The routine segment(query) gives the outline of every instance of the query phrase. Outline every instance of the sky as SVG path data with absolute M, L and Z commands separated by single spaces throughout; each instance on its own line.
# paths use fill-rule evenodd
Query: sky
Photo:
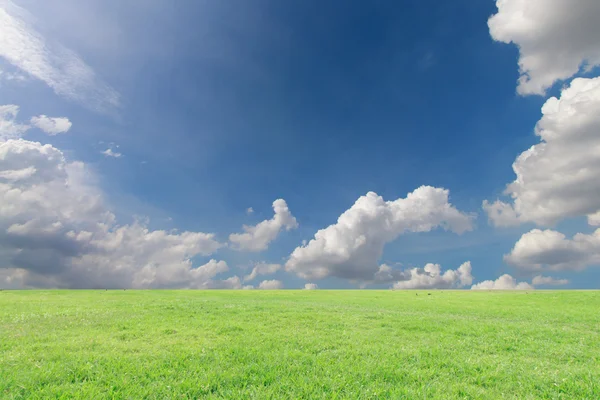
M 246 1 L 88 0 L 0 0 L 0 288 L 377 289 L 596 289 L 600 287 L 600 21 L 600 3 L 595 0 L 373 1 Z

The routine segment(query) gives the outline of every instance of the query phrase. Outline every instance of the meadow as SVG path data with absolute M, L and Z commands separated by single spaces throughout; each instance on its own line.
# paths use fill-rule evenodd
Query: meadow
M 600 399 L 600 291 L 531 291 L 527 292 L 419 291 L 145 291 L 0 291 L 0 399 L 111 399 L 187 399 L 198 398 L 261 399 L 459 399 Z

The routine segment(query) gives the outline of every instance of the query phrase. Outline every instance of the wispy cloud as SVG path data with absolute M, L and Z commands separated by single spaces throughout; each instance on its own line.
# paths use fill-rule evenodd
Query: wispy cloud
M 118 152 L 115 152 L 110 148 L 107 149 L 101 152 L 104 155 L 108 157 L 118 158 L 122 157 L 122 154 Z
M 569 280 L 565 279 L 559 279 L 548 276 L 537 275 L 532 279 L 532 283 L 534 286 L 541 285 L 565 285 L 569 283 Z
M 73 51 L 58 43 L 47 40 L 33 28 L 31 22 L 33 18 L 26 10 L 16 5 L 10 0 L 0 0 L 0 56 L 26 73 L 44 82 L 54 90 L 57 94 L 73 101 L 79 102 L 96 111 L 107 112 L 119 105 L 119 94 L 113 89 L 101 81 L 90 67 Z
M 19 112 L 19 106 L 15 105 L 0 105 L 0 141 L 19 138 L 30 128 L 28 125 L 23 124 L 19 124 L 16 120 L 17 116 Z
M 244 281 L 250 281 L 254 279 L 259 275 L 264 275 L 273 274 L 281 269 L 281 264 L 269 264 L 262 262 L 256 264 L 251 273 L 244 277 Z

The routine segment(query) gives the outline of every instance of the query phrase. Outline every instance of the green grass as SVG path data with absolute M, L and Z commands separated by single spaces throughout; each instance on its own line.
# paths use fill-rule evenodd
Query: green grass
M 485 292 L 431 291 L 366 291 L 0 291 L 0 398 L 33 398 L 94 399 L 98 398 L 163 399 L 169 398 L 294 399 L 349 398 L 429 399 L 433 398 L 600 399 L 600 291 Z

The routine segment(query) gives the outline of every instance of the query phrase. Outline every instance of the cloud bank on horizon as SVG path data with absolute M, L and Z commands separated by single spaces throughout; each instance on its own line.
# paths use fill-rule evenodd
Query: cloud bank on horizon
M 118 85 L 106 83 L 84 57 L 49 33 L 29 11 L 17 1 L 0 0 L 0 59 L 27 79 L 17 81 L 25 89 L 33 80 L 49 87 L 57 98 L 68 100 L 65 106 L 48 104 L 48 110 L 1 99 L 0 110 L 0 288 L 176 288 L 199 289 L 264 289 L 301 288 L 313 290 L 340 285 L 344 287 L 410 289 L 530 290 L 540 287 L 563 287 L 573 282 L 555 274 L 578 274 L 600 264 L 600 170 L 600 76 L 595 77 L 600 61 L 600 2 L 593 0 L 496 0 L 497 11 L 487 20 L 492 41 L 515 45 L 519 52 L 517 94 L 543 96 L 542 115 L 533 129 L 537 142 L 517 155 L 513 164 L 514 180 L 506 185 L 501 197 L 494 199 L 492 194 L 455 205 L 451 200 L 452 188 L 423 184 L 401 197 L 367 189 L 343 213 L 328 216 L 327 223 L 315 228 L 310 217 L 319 210 L 306 209 L 313 199 L 294 194 L 304 189 L 294 187 L 289 193 L 297 203 L 273 196 L 272 214 L 253 224 L 242 223 L 241 218 L 256 218 L 269 203 L 237 206 L 236 228 L 225 232 L 156 228 L 151 219 L 125 213 L 109 199 L 116 197 L 102 175 L 142 150 L 122 151 L 111 146 L 86 152 L 65 144 L 83 129 L 67 116 L 77 106 L 100 118 L 108 118 L 114 110 L 125 107 Z M 489 235 L 509 229 L 521 230 L 508 253 L 495 256 L 488 261 L 512 269 L 520 281 L 507 272 L 483 281 L 481 268 L 466 251 L 446 261 L 399 264 L 403 259 L 389 260 L 385 250 L 405 241 L 443 233 L 464 241 L 469 233 Z M 561 224 L 585 219 L 574 234 L 561 233 Z M 485 223 L 471 204 L 480 204 L 490 226 Z M 3 85 L 17 84 L 15 79 L 7 80 L 0 74 Z M 229 207 L 224 195 L 214 201 Z M 276 156 L 262 152 L 256 158 Z M 236 163 L 233 156 L 222 164 Z M 252 268 L 244 272 L 244 263 Z

